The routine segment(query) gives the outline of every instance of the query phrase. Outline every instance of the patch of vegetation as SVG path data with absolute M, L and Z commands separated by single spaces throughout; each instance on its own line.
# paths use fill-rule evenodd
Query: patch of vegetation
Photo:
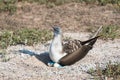
M 105 5 L 109 3 L 110 4 L 118 4 L 119 5 L 120 4 L 120 0 L 98 0 L 99 4 L 101 5 Z
M 101 5 L 112 4 L 118 4 L 119 5 L 120 4 L 120 0 L 21 0 L 24 1 L 33 2 L 37 2 L 41 4 L 47 4 L 48 7 L 49 4 L 60 5 L 67 3 L 74 2 L 75 2 L 79 3 L 84 2 L 87 4 L 97 4 Z
M 31 45 L 35 44 L 39 42 L 43 43 L 51 39 L 52 37 L 52 33 L 50 31 L 46 30 L 33 29 L 29 29 L 25 28 L 26 29 L 22 29 L 14 31 L 9 31 L 5 30 L 7 31 L 2 31 L 0 34 L 0 48 L 6 48 L 7 46 L 14 45 L 18 44 Z
M 7 12 L 9 12 L 9 14 L 14 14 L 12 13 L 16 12 L 17 7 L 16 6 L 17 0 L 0 0 L 0 12 L 4 12 L 2 11 Z
M 111 62 L 109 62 L 106 67 L 105 69 L 101 69 L 97 64 L 96 69 L 96 70 L 91 69 L 87 72 L 94 76 L 95 80 L 109 80 L 107 79 L 114 80 L 119 80 L 120 78 L 120 64 L 116 63 L 117 64 L 111 64 Z
M 72 2 L 81 3 L 83 2 L 87 4 L 96 4 L 100 5 L 113 4 L 118 4 L 116 5 L 120 6 L 120 0 L 0 0 L 0 12 L 7 11 L 11 14 L 12 14 L 16 11 L 17 7 L 16 6 L 18 2 L 27 2 L 31 3 L 36 2 L 40 4 L 47 4 L 45 5 L 49 8 L 53 8 L 52 7 L 64 4 Z
M 4 62 L 6 62 L 10 60 L 9 56 L 8 58 L 7 55 L 2 55 L 1 61 Z
M 112 39 L 112 40 L 116 38 L 120 38 L 120 27 L 118 26 L 111 25 L 109 26 L 104 26 L 102 32 L 99 34 L 103 37 L 102 38 L 106 40 L 107 39 Z
M 112 25 L 108 25 L 110 26 L 103 26 L 101 31 L 100 31 L 98 35 L 102 36 L 101 37 L 101 39 L 108 40 L 109 39 L 114 40 L 116 38 L 120 38 L 120 27 L 118 26 Z M 94 34 L 97 30 L 99 28 L 95 27 L 90 27 L 86 30 L 89 32 L 93 33 Z
M 119 5 L 120 4 L 120 0 L 78 0 L 78 1 L 87 3 L 88 4 L 95 4 L 96 3 L 103 6 L 107 4 L 118 4 Z
M 2 62 L 6 62 L 10 60 L 11 59 L 7 56 L 7 52 L 3 49 L 0 49 L 0 61 Z

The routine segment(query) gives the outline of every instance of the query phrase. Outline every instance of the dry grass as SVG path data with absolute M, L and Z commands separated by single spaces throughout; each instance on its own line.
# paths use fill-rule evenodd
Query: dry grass
M 6 11 L 10 13 L 10 14 L 14 14 L 12 13 L 16 12 L 17 7 L 16 6 L 17 3 L 20 2 L 26 2 L 26 1 L 30 3 L 36 2 L 40 4 L 45 4 L 47 8 L 51 8 L 55 6 L 62 5 L 68 3 L 74 2 L 79 3 L 83 3 L 83 2 L 87 4 L 94 4 L 103 5 L 101 6 L 108 4 L 118 4 L 116 5 L 120 6 L 120 0 L 1 0 L 0 3 L 0 12 Z
M 105 69 L 101 69 L 98 64 L 97 66 L 96 64 L 96 70 L 91 69 L 87 72 L 94 76 L 95 80 L 109 80 L 107 79 L 114 80 L 119 80 L 120 76 L 120 64 L 119 63 L 113 64 L 110 63 L 112 62 L 109 62 L 106 67 Z

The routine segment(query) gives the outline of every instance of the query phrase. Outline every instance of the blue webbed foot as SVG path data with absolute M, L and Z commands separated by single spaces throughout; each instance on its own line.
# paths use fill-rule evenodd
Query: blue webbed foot
M 46 64 L 50 67 L 54 67 L 55 62 L 51 61 L 50 61 Z
M 52 62 L 54 61 L 50 61 L 46 64 L 50 67 L 55 67 L 62 68 L 64 66 L 62 66 L 58 63 Z
M 54 67 L 62 68 L 63 66 L 58 63 L 54 63 Z

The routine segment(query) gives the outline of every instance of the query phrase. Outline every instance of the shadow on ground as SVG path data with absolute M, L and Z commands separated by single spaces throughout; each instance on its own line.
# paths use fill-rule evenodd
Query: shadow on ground
M 19 50 L 19 52 L 25 54 L 29 54 L 31 56 L 35 56 L 36 58 L 42 62 L 47 65 L 47 63 L 51 61 L 49 56 L 48 52 L 45 52 L 38 54 L 29 50 L 25 49 L 21 50 Z

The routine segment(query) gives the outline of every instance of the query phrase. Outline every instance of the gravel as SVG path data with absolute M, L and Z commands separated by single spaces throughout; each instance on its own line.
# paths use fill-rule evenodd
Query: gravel
M 6 62 L 0 62 L 0 80 L 94 80 L 92 75 L 88 74 L 87 71 L 91 69 L 96 69 L 96 65 L 98 65 L 102 68 L 106 68 L 105 67 L 110 60 L 113 63 L 120 63 L 120 39 L 110 40 L 105 41 L 100 39 L 98 39 L 92 50 L 88 53 L 86 57 L 81 60 L 73 65 L 69 66 L 62 67 L 62 68 L 49 67 L 45 64 L 51 59 L 49 59 L 48 52 L 49 44 L 51 41 L 46 42 L 48 43 L 43 44 L 39 44 L 31 46 L 22 45 L 10 46 L 6 50 L 8 54 L 6 56 L 10 58 L 10 60 Z M 91 34 L 89 33 L 65 33 L 64 36 L 70 37 L 76 39 L 84 40 L 88 39 Z

